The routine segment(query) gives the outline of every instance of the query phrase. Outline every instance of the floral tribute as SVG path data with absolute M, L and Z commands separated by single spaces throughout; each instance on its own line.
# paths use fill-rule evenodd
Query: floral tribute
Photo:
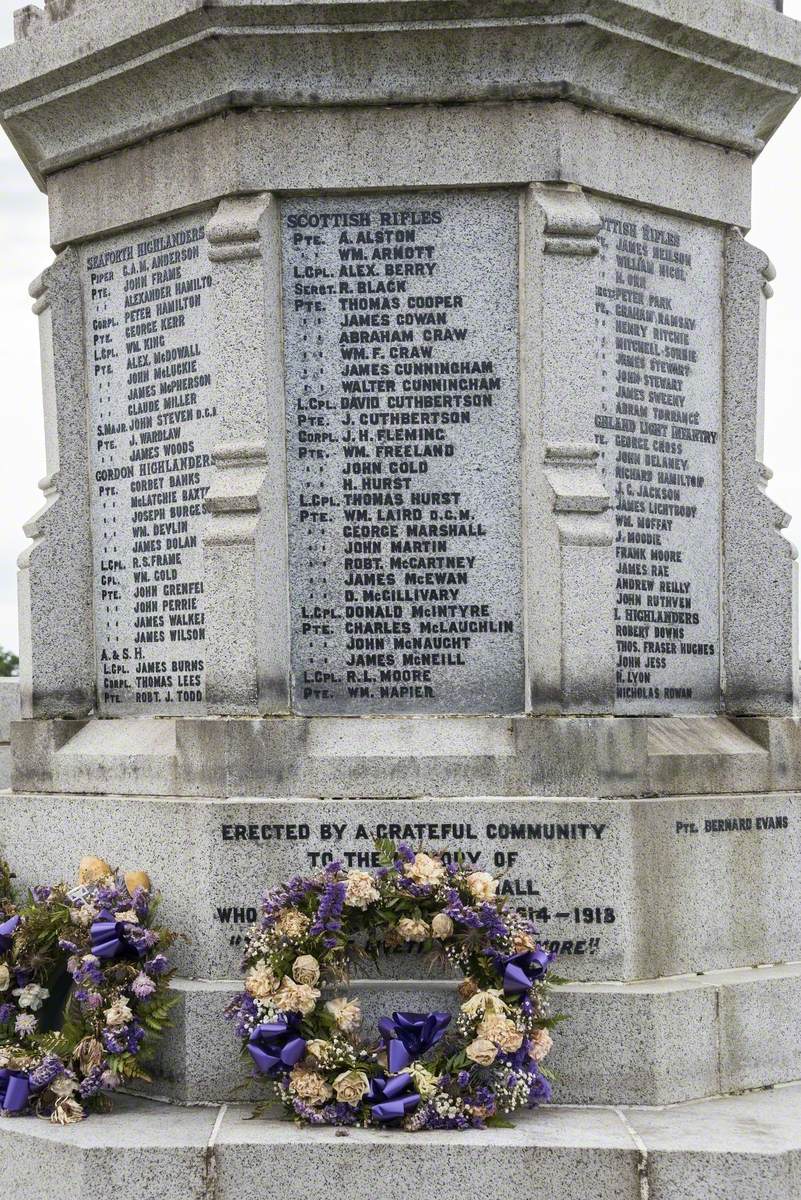
M 156 905 L 144 872 L 115 873 L 104 861 L 94 858 L 82 861 L 78 887 L 34 887 L 27 902 L 17 906 L 12 891 L 10 869 L 0 860 L 0 1116 L 35 1114 L 65 1126 L 83 1119 L 91 1109 L 107 1107 L 107 1093 L 130 1081 L 149 1079 L 144 1066 L 167 1022 L 173 1001 L 167 994 L 172 973 L 166 954 L 175 936 L 153 922 Z
M 274 1095 L 298 1122 L 313 1125 L 381 1125 L 408 1131 L 479 1128 L 504 1123 L 506 1114 L 551 1100 L 551 1077 L 542 1063 L 552 1046 L 549 1030 L 559 1018 L 548 1017 L 547 978 L 553 956 L 539 945 L 531 922 L 505 910 L 496 878 L 440 856 L 379 842 L 379 868 L 345 871 L 338 862 L 309 877 L 296 877 L 265 893 L 261 925 L 251 932 L 244 957 L 245 989 L 228 1010 L 246 1052 Z M 360 958 L 415 945 L 461 974 L 458 1012 L 394 1012 L 380 1020 L 376 1037 L 362 1036 L 360 1004 L 347 991 L 352 966 Z

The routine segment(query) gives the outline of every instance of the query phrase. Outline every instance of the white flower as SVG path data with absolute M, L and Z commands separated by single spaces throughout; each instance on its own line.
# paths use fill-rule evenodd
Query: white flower
M 430 935 L 430 929 L 427 923 L 423 920 L 419 918 L 413 918 L 403 917 L 398 921 L 397 928 L 397 932 L 404 941 L 411 942 L 425 942 Z
M 365 1072 L 353 1069 L 339 1074 L 333 1081 L 333 1088 L 338 1102 L 348 1104 L 354 1107 L 358 1105 L 369 1088 L 369 1079 Z
M 347 873 L 346 880 L 346 890 L 344 904 L 348 906 L 366 910 L 369 905 L 380 899 L 380 894 L 375 885 L 374 877 L 367 871 L 352 870 Z
M 75 907 L 71 909 L 70 914 L 71 923 L 79 927 L 88 928 L 97 916 L 99 911 L 93 904 L 85 904 L 80 907 Z
M 273 927 L 276 933 L 291 940 L 297 940 L 303 937 L 311 923 L 309 917 L 295 909 L 282 909 L 278 914 Z
M 133 1013 L 128 1005 L 127 1000 L 120 998 L 107 1010 L 105 1011 L 106 1025 L 111 1028 L 121 1027 L 133 1020 Z
M 529 1056 L 533 1061 L 538 1062 L 542 1061 L 549 1053 L 553 1046 L 553 1040 L 547 1029 L 537 1029 L 531 1036 L 531 1046 L 529 1050 Z
M 482 1038 L 477 1038 L 465 1048 L 465 1054 L 467 1058 L 476 1063 L 483 1066 L 489 1066 L 497 1059 L 498 1049 L 493 1043 L 486 1039 Z
M 132 909 L 116 913 L 115 920 L 121 922 L 126 922 L 132 924 L 139 924 L 139 919 L 138 914 Z
M 19 1008 L 27 1008 L 34 1012 L 39 1010 L 44 1002 L 50 995 L 49 990 L 38 985 L 31 983 L 22 988 L 14 989 L 13 994 L 19 998 Z
M 50 1089 L 56 1097 L 70 1098 L 78 1089 L 78 1084 L 76 1080 L 66 1073 L 61 1073 L 50 1085 Z
M 344 1032 L 351 1032 L 359 1027 L 361 1020 L 361 1006 L 357 1000 L 350 1000 L 344 997 L 337 997 L 326 1003 L 325 1010 L 333 1017 L 337 1028 Z
M 0 966 L 0 992 L 6 991 L 8 989 L 10 982 L 10 972 L 8 966 L 3 962 Z
M 85 1115 L 84 1109 L 77 1100 L 70 1098 L 64 1098 L 57 1101 L 50 1119 L 52 1123 L 58 1124 L 64 1126 L 77 1123 L 84 1119 Z
M 478 991 L 461 1006 L 463 1012 L 469 1016 L 483 1015 L 484 1012 L 502 1014 L 508 1011 L 508 1006 L 504 1000 L 501 989 L 490 989 L 483 991 Z
M 272 1002 L 276 1009 L 283 1012 L 298 1012 L 305 1016 L 311 1014 L 314 1010 L 321 994 L 320 990 L 305 984 L 298 984 L 288 977 L 284 976 L 279 990 L 272 997 Z
M 423 1099 L 428 1099 L 438 1091 L 438 1078 L 420 1063 L 414 1062 L 409 1068 L 409 1072 L 415 1085 L 415 1089 Z
M 416 853 L 413 863 L 406 863 L 404 867 L 405 874 L 415 883 L 421 885 L 435 885 L 443 881 L 446 876 L 446 870 L 441 860 L 424 853 Z
M 497 880 L 487 872 L 474 872 L 467 877 L 466 883 L 471 895 L 478 899 L 485 900 L 491 899 L 495 894 L 497 890 L 498 884 Z
M 454 924 L 451 918 L 445 912 L 435 914 L 432 920 L 431 929 L 433 936 L 439 940 L 445 940 L 451 937 L 454 931 Z
M 478 1037 L 491 1041 L 506 1053 L 515 1053 L 523 1043 L 523 1034 L 512 1020 L 496 1014 L 486 1014 L 476 1030 Z
M 324 1077 L 304 1064 L 300 1063 L 293 1068 L 290 1074 L 290 1091 L 301 1099 L 314 1106 L 320 1106 L 332 1097 L 333 1093 L 332 1089 Z
M 32 1014 L 21 1014 L 17 1016 L 15 1023 L 15 1031 L 22 1036 L 26 1036 L 35 1033 L 37 1026 L 37 1020 Z
M 292 969 L 292 975 L 297 984 L 313 986 L 317 984 L 320 978 L 320 970 L 318 961 L 313 955 L 302 955 L 295 959 Z
M 258 999 L 265 999 L 271 996 L 279 987 L 279 982 L 270 968 L 265 963 L 261 962 L 249 970 L 245 979 L 245 989 L 249 994 Z

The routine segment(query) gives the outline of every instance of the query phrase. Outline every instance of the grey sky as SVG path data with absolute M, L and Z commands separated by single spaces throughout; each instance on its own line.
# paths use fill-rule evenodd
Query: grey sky
M 0 645 L 17 650 L 16 558 L 27 542 L 21 527 L 40 506 L 42 497 L 36 485 L 45 473 L 36 319 L 31 315 L 27 286 L 51 259 L 47 235 L 46 202 L 20 164 L 5 137 L 0 133 L 0 350 L 3 373 L 3 435 L 0 439 Z M 769 494 L 795 518 L 788 534 L 801 541 L 801 404 L 801 228 L 798 217 L 801 188 L 801 103 L 757 162 L 755 173 L 753 227 L 749 238 L 769 254 L 779 272 L 769 310 L 765 462 L 775 471 Z M 0 45 L 12 39 L 12 13 L 23 0 L 0 0 Z M 785 14 L 801 19 L 801 0 L 785 0 Z

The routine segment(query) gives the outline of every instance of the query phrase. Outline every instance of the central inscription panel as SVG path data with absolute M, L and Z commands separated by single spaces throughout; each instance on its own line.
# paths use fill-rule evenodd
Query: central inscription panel
M 518 347 L 518 197 L 511 192 L 453 192 L 286 201 L 282 210 L 291 602 L 293 708 L 304 714 L 521 712 L 524 688 L 520 506 L 521 476 Z

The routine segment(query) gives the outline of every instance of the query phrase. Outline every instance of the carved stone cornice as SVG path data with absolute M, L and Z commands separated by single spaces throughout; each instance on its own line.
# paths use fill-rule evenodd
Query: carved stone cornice
M 58 170 L 222 112 L 268 106 L 302 107 L 570 99 L 583 107 L 625 116 L 751 154 L 758 152 L 794 104 L 801 88 L 801 26 L 753 0 L 541 0 L 440 0 L 435 6 L 422 0 L 376 0 L 287 3 L 283 0 L 160 0 L 158 6 L 121 1 L 49 0 L 44 12 L 29 5 L 16 18 L 17 43 L 0 53 L 0 102 L 3 125 L 37 181 Z M 142 96 L 159 98 L 159 104 L 142 103 Z

